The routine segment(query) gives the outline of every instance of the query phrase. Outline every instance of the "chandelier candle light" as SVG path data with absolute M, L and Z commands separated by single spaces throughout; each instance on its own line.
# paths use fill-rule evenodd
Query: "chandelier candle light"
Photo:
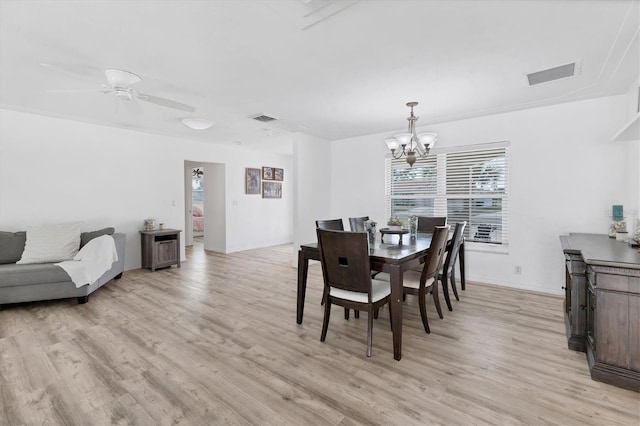
M 409 122 L 407 133 L 396 134 L 394 138 L 384 140 L 394 159 L 398 159 L 406 155 L 406 162 L 412 167 L 416 160 L 416 154 L 421 158 L 425 158 L 437 140 L 437 134 L 433 132 L 428 132 L 417 135 L 415 128 L 415 122 L 420 118 L 414 115 L 413 108 L 418 105 L 418 102 L 409 102 L 405 105 L 411 108 L 410 116 L 407 119 Z M 397 149 L 401 146 L 401 150 Z

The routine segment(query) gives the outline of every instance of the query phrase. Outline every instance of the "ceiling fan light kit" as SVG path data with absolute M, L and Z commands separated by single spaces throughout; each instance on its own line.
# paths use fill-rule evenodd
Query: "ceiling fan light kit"
M 414 115 L 413 108 L 418 105 L 418 102 L 409 102 L 405 105 L 411 109 L 410 115 L 407 119 L 409 122 L 407 133 L 396 134 L 394 138 L 386 139 L 385 142 L 388 148 L 391 152 L 392 158 L 398 159 L 406 155 L 406 162 L 412 167 L 417 158 L 425 158 L 436 143 L 438 137 L 436 132 L 427 132 L 416 135 L 415 124 L 419 117 Z M 400 146 L 401 150 L 397 150 Z
M 114 88 L 119 87 L 124 87 L 132 85 L 141 81 L 142 79 L 141 77 L 131 72 L 123 70 L 113 69 L 106 69 L 105 73 L 109 86 Z
M 201 118 L 189 117 L 187 118 L 183 118 L 182 121 L 183 124 L 188 127 L 195 130 L 205 130 L 213 126 L 213 122 L 207 119 Z

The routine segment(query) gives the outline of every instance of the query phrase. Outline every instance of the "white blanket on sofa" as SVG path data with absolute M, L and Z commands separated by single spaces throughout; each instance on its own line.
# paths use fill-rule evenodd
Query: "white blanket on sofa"
M 103 235 L 89 241 L 77 254 L 73 260 L 56 263 L 56 265 L 64 269 L 78 288 L 87 284 L 91 285 L 97 280 L 107 271 L 111 268 L 114 262 L 118 261 L 118 257 L 114 239 L 109 235 Z

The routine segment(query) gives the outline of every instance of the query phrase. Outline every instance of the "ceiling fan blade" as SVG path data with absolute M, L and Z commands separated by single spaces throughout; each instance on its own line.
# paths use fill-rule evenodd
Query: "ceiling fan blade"
M 112 89 L 103 88 L 101 89 L 50 89 L 46 91 L 49 93 L 108 93 L 112 92 Z
M 91 82 L 95 84 L 99 84 L 104 81 L 104 71 L 95 67 L 83 65 L 77 65 L 53 63 L 39 62 L 39 65 L 65 75 L 76 78 L 82 78 L 83 80 Z
M 151 95 L 138 93 L 136 97 L 141 100 L 157 104 L 163 106 L 184 111 L 189 112 L 195 112 L 195 107 L 181 103 L 176 101 Z

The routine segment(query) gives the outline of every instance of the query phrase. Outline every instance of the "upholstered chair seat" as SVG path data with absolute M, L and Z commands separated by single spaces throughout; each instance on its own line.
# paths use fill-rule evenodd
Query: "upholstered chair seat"
M 341 299 L 361 303 L 368 303 L 367 294 L 365 293 L 351 291 L 333 287 L 330 287 L 330 296 Z M 390 295 L 390 282 L 372 279 L 372 289 L 371 298 L 372 302 L 376 302 Z

